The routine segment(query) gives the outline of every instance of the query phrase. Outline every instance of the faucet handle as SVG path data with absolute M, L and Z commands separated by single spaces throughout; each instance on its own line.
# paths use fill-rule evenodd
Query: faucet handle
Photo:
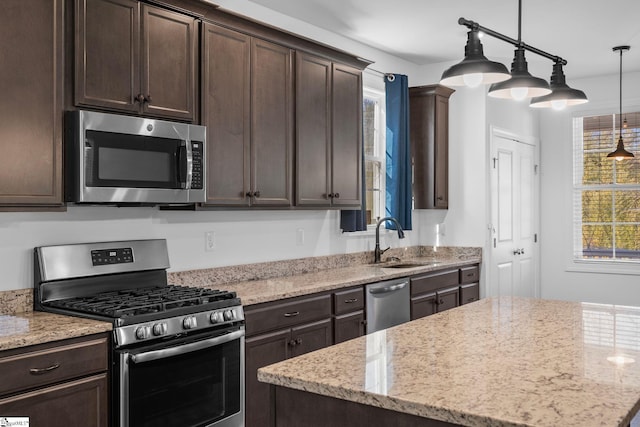
M 382 254 L 391 248 L 389 247 L 385 248 L 387 249 L 382 249 L 380 250 L 380 254 Z

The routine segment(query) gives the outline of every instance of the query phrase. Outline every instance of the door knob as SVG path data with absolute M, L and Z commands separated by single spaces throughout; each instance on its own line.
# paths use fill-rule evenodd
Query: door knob
M 517 250 L 513 250 L 513 254 L 515 255 L 519 255 L 521 254 L 521 250 L 519 249 L 515 249 Z

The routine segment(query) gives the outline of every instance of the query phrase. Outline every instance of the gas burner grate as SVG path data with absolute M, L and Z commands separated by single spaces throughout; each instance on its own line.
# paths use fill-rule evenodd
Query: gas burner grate
M 186 307 L 213 305 L 219 302 L 236 298 L 236 292 L 173 285 L 167 286 L 157 286 L 99 293 L 95 295 L 50 301 L 49 305 L 67 310 L 77 311 L 116 318 L 123 318 L 154 313 L 169 312 L 182 309 Z

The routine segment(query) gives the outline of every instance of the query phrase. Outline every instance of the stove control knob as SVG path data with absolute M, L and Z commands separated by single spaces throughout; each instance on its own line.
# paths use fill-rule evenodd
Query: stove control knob
M 215 312 L 211 313 L 210 318 L 210 322 L 213 324 L 220 323 L 224 321 L 223 313 L 218 311 L 219 312 Z
M 197 327 L 197 321 L 196 317 L 192 316 L 189 316 L 184 318 L 183 323 L 183 328 L 186 329 L 193 329 Z
M 136 329 L 135 333 L 136 337 L 138 340 L 142 340 L 147 338 L 150 336 L 151 328 L 148 326 L 141 326 Z
M 228 321 L 234 320 L 236 317 L 235 311 L 231 309 L 224 311 L 224 319 Z
M 158 336 L 163 335 L 167 333 L 167 323 L 163 322 L 161 323 L 157 323 L 153 325 L 153 330 L 152 328 L 153 335 Z

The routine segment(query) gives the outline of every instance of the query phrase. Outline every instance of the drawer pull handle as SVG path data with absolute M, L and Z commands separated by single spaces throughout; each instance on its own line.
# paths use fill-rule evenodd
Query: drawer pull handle
M 350 303 L 354 303 L 358 301 L 358 298 L 353 298 L 345 300 L 344 299 L 344 303 L 348 304 Z
M 295 317 L 299 315 L 300 313 L 299 311 L 296 311 L 292 312 L 284 313 L 284 317 Z
M 473 277 L 474 275 L 474 273 L 468 273 L 467 272 L 466 277 Z
M 60 366 L 59 362 L 55 364 L 45 368 L 32 368 L 30 369 L 30 373 L 34 375 L 41 375 L 47 373 L 56 369 L 60 367 Z

